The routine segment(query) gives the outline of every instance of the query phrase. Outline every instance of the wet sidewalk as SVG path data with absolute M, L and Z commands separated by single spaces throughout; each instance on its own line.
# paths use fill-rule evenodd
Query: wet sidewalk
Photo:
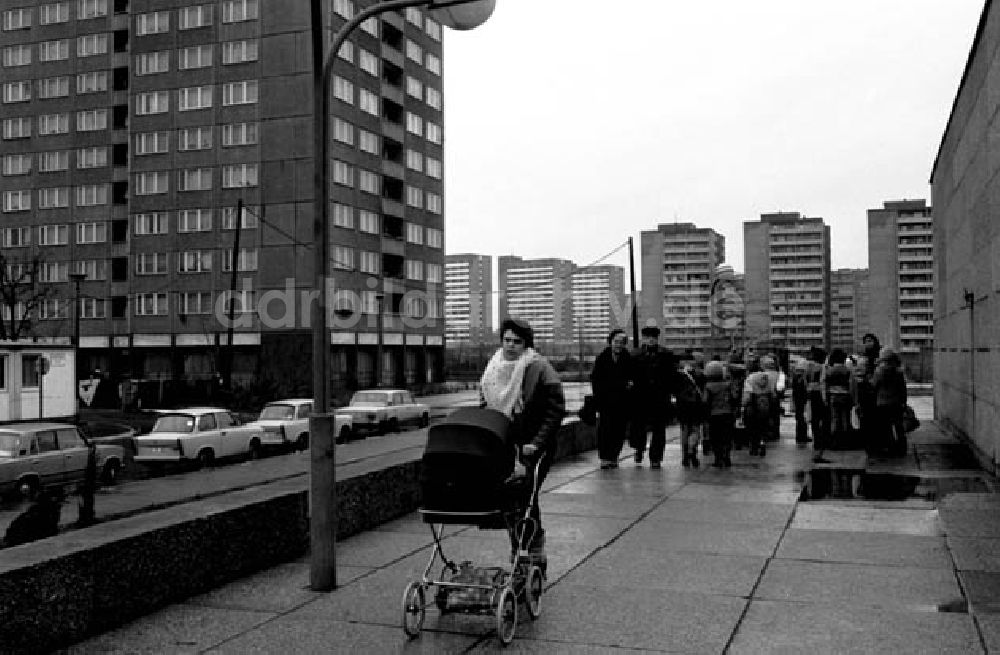
M 902 499 L 866 498 L 863 484 L 850 493 L 802 500 L 815 452 L 793 442 L 791 420 L 784 419 L 781 438 L 762 459 L 737 450 L 730 471 L 711 468 L 682 469 L 678 444 L 670 443 L 662 471 L 635 465 L 626 447 L 619 470 L 599 470 L 596 451 L 555 466 L 547 480 L 541 502 L 548 539 L 549 575 L 540 618 L 532 623 L 521 605 L 515 642 L 505 650 L 499 643 L 491 616 L 441 615 L 431 606 L 420 638 L 409 641 L 400 627 L 402 589 L 424 571 L 432 538 L 415 513 L 338 545 L 338 590 L 319 594 L 308 589 L 309 559 L 279 566 L 168 608 L 71 648 L 70 653 L 144 652 L 299 653 L 494 652 L 552 653 L 661 652 L 692 653 L 967 653 L 1000 652 L 1000 496 L 994 479 L 972 466 L 963 448 L 929 421 L 930 399 L 912 400 L 924 424 L 912 436 L 908 457 L 860 462 L 862 474 L 918 480 Z M 486 565 L 501 565 L 507 557 L 506 534 L 456 526 L 443 543 L 450 557 Z

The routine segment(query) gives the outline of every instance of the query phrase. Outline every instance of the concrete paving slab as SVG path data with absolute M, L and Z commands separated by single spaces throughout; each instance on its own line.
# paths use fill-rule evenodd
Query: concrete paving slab
M 612 544 L 596 553 L 562 579 L 560 584 L 620 589 L 623 595 L 628 595 L 635 588 L 692 592 L 748 598 L 766 563 L 765 557 L 737 556 L 693 552 L 645 551 L 637 552 L 633 549 Z
M 939 500 L 939 504 L 942 510 L 955 508 L 956 509 L 968 508 L 991 509 L 1000 509 L 1000 493 L 954 493 L 943 497 Z
M 670 498 L 650 513 L 650 520 L 670 520 L 779 528 L 786 526 L 794 511 L 794 505 L 771 503 L 752 504 L 715 500 L 686 500 Z
M 377 531 L 364 532 L 337 543 L 336 555 L 338 564 L 357 567 L 380 567 L 422 550 L 433 543 L 433 537 L 428 527 L 424 534 L 417 534 Z
M 1000 538 L 989 538 L 955 537 L 948 534 L 946 541 L 954 560 L 956 568 L 960 570 L 974 570 L 996 572 L 1000 572 Z
M 628 519 L 597 518 L 589 517 L 582 521 L 580 517 L 549 513 L 545 513 L 543 517 L 543 524 L 546 531 L 547 542 L 552 544 L 565 543 L 587 544 L 597 546 L 603 545 L 618 537 L 632 525 L 633 521 Z M 470 533 L 464 533 L 467 537 Z
M 731 484 L 708 484 L 694 483 L 686 485 L 671 497 L 680 500 L 720 500 L 753 503 L 765 503 L 794 504 L 798 499 L 801 492 L 801 486 L 788 483 L 778 487 L 764 486 L 756 487 L 748 485 L 745 479 L 737 478 L 731 478 Z
M 424 522 L 419 512 L 411 512 L 405 516 L 395 520 L 386 523 L 374 528 L 374 531 L 385 532 L 398 532 L 431 536 L 430 525 Z M 444 534 L 455 534 L 470 529 L 469 526 L 461 525 L 444 525 Z
M 951 507 L 941 510 L 941 518 L 948 535 L 959 537 L 977 537 L 1000 538 L 1000 509 L 984 508 L 964 508 L 960 509 Z
M 272 612 L 259 612 L 243 610 L 210 608 L 201 606 L 180 604 L 170 606 L 160 611 L 134 621 L 120 628 L 79 643 L 63 651 L 69 655 L 91 655 L 109 653 L 151 654 L 172 653 L 199 653 L 224 641 L 242 634 L 278 616 Z
M 664 552 L 689 551 L 695 552 L 768 557 L 773 554 L 782 533 L 781 528 L 756 527 L 673 520 L 665 518 L 657 522 L 644 521 L 623 535 L 616 543 L 623 551 L 623 556 L 644 551 Z
M 839 655 L 846 653 L 898 653 L 935 655 L 983 653 L 972 619 L 967 615 L 906 612 L 866 607 L 752 600 L 728 651 L 734 655 L 766 653 L 797 655 L 801 653 Z
M 614 496 L 595 494 L 551 492 L 540 495 L 540 506 L 543 518 L 552 514 L 561 514 L 591 517 L 622 518 L 637 518 L 654 507 L 661 499 L 645 496 L 636 497 Z
M 777 558 L 894 566 L 953 569 L 953 562 L 944 538 L 872 532 L 788 529 L 783 536 L 777 552 Z
M 936 510 L 894 509 L 863 507 L 856 507 L 851 505 L 802 503 L 797 506 L 794 518 L 790 527 L 796 529 L 809 529 L 866 532 L 882 532 L 923 536 L 939 536 L 943 534 Z
M 507 567 L 510 555 L 510 546 L 506 533 L 497 531 L 482 531 L 478 533 L 465 533 L 446 539 L 442 545 L 447 556 L 459 562 L 468 560 L 477 566 L 498 566 Z M 549 582 L 557 580 L 575 567 L 595 550 L 603 545 L 603 542 L 593 542 L 565 540 L 554 534 L 550 537 L 547 533 L 546 538 L 547 572 Z M 427 550 L 420 563 L 420 567 L 412 570 L 414 576 L 420 577 L 431 551 Z M 434 575 L 441 569 L 436 568 Z
M 770 562 L 754 594 L 755 599 L 837 604 L 902 609 L 914 611 L 936 612 L 939 605 L 952 604 L 962 599 L 962 594 L 953 571 L 949 569 L 849 564 L 830 562 L 805 562 L 797 560 L 776 559 Z
M 468 653 L 497 653 L 525 655 L 606 655 L 610 652 L 607 646 L 594 646 L 572 643 L 565 643 L 539 639 L 525 639 L 519 632 L 515 637 L 515 641 L 509 646 L 504 646 L 496 640 L 487 640 L 471 649 Z M 636 655 L 646 653 L 662 653 L 662 650 L 654 650 L 623 648 L 614 648 L 611 652 L 615 655 Z
M 638 470 L 629 470 L 621 469 L 600 470 L 592 475 L 575 479 L 556 488 L 559 493 L 576 493 L 623 496 L 632 497 L 638 495 L 661 497 L 674 493 L 686 483 L 683 475 L 657 475 L 658 471 Z
M 988 614 L 1000 614 L 1000 573 L 979 571 L 960 571 L 959 575 L 973 613 L 977 615 Z
M 666 594 L 661 590 L 609 588 L 557 584 L 544 597 L 543 615 L 536 623 L 519 626 L 518 638 L 530 640 L 536 638 L 573 644 L 587 644 L 598 647 L 644 649 L 666 652 L 705 653 L 721 653 L 743 610 L 746 601 L 741 599 L 678 591 Z
M 987 614 L 976 617 L 988 653 L 1000 653 L 1000 614 Z

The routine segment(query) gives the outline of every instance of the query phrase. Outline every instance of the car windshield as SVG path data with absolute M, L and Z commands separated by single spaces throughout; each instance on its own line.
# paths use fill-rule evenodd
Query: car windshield
M 259 418 L 261 420 L 284 420 L 293 419 L 295 410 L 294 405 L 284 404 L 269 404 L 263 408 Z
M 350 404 L 353 405 L 370 405 L 385 406 L 387 403 L 387 398 L 385 394 L 380 392 L 356 392 L 352 398 Z
M 19 441 L 18 434 L 9 432 L 0 432 L 0 458 L 12 458 L 17 456 Z
M 195 424 L 195 420 L 193 416 L 188 414 L 169 414 L 160 417 L 154 425 L 151 431 L 152 433 L 165 432 L 192 432 Z

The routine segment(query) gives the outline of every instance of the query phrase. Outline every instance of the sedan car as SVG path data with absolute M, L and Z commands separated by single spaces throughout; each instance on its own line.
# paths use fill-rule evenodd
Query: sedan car
M 429 424 L 430 412 L 428 405 L 415 402 L 410 391 L 391 389 L 360 390 L 353 395 L 348 406 L 337 409 L 337 413 L 349 415 L 351 419 L 353 432 L 368 431 L 380 434 L 398 431 L 401 425 L 408 423 L 423 427 Z
M 97 459 L 97 468 L 105 485 L 118 482 L 124 460 L 124 451 L 120 445 L 103 444 L 91 446 L 75 425 L 62 423 L 35 422 L 0 426 L 0 493 L 19 492 L 30 497 L 46 486 L 76 484 L 83 482 L 85 476 L 90 446 L 95 448 Z
M 150 433 L 135 437 L 136 452 L 135 461 L 148 464 L 159 464 L 171 462 L 195 461 L 200 465 L 210 466 L 219 458 L 243 455 L 254 459 L 261 454 L 264 432 L 260 426 L 252 425 L 241 426 L 238 420 L 227 410 L 216 408 L 190 408 L 177 410 L 161 411 Z
M 262 441 L 263 446 L 290 448 L 305 450 L 309 444 L 309 418 L 312 413 L 313 399 L 286 399 L 267 403 L 262 410 L 258 419 L 248 425 L 262 427 L 264 434 Z M 334 434 L 339 442 L 349 441 L 351 434 L 351 417 L 343 414 L 336 414 L 335 419 Z

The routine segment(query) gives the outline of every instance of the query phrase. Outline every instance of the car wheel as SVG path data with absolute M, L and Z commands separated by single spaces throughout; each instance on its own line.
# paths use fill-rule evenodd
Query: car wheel
M 379 421 L 376 433 L 378 436 L 385 435 L 388 431 L 388 423 L 385 421 Z
M 297 439 L 295 447 L 298 451 L 306 451 L 309 447 L 309 432 L 302 432 Z
M 214 464 L 214 452 L 210 449 L 203 449 L 198 453 L 197 462 L 199 468 L 206 467 L 212 467 Z
M 260 441 L 255 439 L 250 442 L 248 453 L 248 458 L 251 460 L 257 460 L 261 458 L 262 454 L 262 447 Z
M 400 431 L 400 427 L 398 419 L 394 417 L 394 418 L 390 419 L 388 427 L 389 427 L 389 431 L 394 433 Z
M 424 428 L 429 425 L 429 416 L 427 413 L 423 413 L 420 418 L 419 423 L 419 427 Z
M 350 441 L 351 437 L 351 428 L 345 425 L 341 429 L 337 441 L 339 443 L 346 443 Z
M 102 483 L 106 486 L 113 486 L 117 484 L 120 478 L 121 472 L 121 464 L 116 460 L 111 460 L 106 463 L 102 472 Z

